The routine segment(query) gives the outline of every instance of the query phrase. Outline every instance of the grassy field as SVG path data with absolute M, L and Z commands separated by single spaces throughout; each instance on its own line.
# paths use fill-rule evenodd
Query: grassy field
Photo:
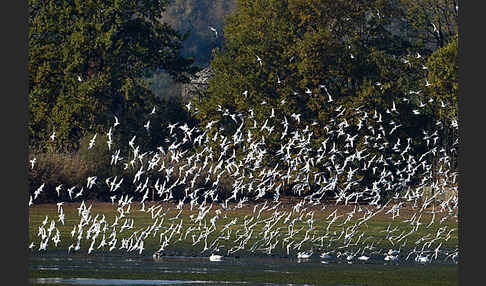
M 261 272 L 246 273 L 241 269 L 225 273 L 148 273 L 136 270 L 127 272 L 100 269 L 96 272 L 79 270 L 61 271 L 39 270 L 29 269 L 29 278 L 44 277 L 67 277 L 145 279 L 235 281 L 310 284 L 343 285 L 457 285 L 458 275 L 457 264 L 402 265 L 364 264 L 349 265 L 344 263 L 301 267 L 291 275 L 285 275 L 281 273 Z M 401 259 L 404 260 L 407 250 L 422 247 L 423 243 L 416 243 L 422 237 L 428 235 L 431 240 L 440 228 L 451 230 L 448 240 L 441 239 L 431 244 L 430 248 L 436 247 L 440 242 L 443 250 L 457 249 L 457 216 L 445 216 L 441 213 L 435 215 L 435 222 L 426 228 L 433 216 L 429 209 L 420 212 L 410 206 L 403 206 L 398 217 L 392 219 L 385 209 L 358 227 L 349 247 L 342 250 L 352 251 L 373 244 L 366 254 L 379 255 L 390 248 L 401 249 Z M 327 250 L 339 250 L 345 243 L 344 238 L 338 239 L 340 232 L 346 233 L 355 223 L 360 221 L 368 209 L 375 210 L 370 206 L 355 207 L 338 205 L 314 206 L 298 212 L 291 212 L 293 203 L 289 202 L 273 210 L 262 211 L 260 221 L 254 226 L 254 233 L 249 239 L 245 249 L 229 255 L 233 258 L 240 259 L 253 256 L 265 256 L 265 245 L 256 248 L 253 252 L 247 250 L 265 234 L 265 220 L 269 218 L 277 211 L 291 219 L 303 217 L 295 222 L 295 229 L 304 228 L 291 239 L 297 242 L 304 240 L 309 217 L 304 215 L 310 211 L 314 211 L 313 230 L 308 232 L 308 237 L 319 237 L 325 233 L 328 226 L 328 216 L 335 211 L 338 218 L 329 228 L 330 235 L 323 242 L 308 240 L 298 249 L 291 248 L 288 256 L 282 241 L 288 234 L 288 224 L 281 219 L 271 228 L 279 233 L 277 246 L 271 252 L 270 256 L 295 259 L 296 252 L 314 248 L 315 252 Z M 199 235 L 203 228 L 190 233 L 184 240 L 184 235 L 189 227 L 198 228 L 198 224 L 191 221 L 190 216 L 197 216 L 199 211 L 196 206 L 192 211 L 187 204 L 180 210 L 170 203 L 156 203 L 145 203 L 146 210 L 152 205 L 160 205 L 163 213 L 167 211 L 161 228 L 156 235 L 149 235 L 144 241 L 144 249 L 142 253 L 116 249 L 110 252 L 106 246 L 86 254 L 91 241 L 83 237 L 80 251 L 73 254 L 79 257 L 102 256 L 142 257 L 151 258 L 153 252 L 160 248 L 160 233 L 174 225 L 181 223 L 181 230 L 173 235 L 169 245 L 164 251 L 165 256 L 210 256 L 211 250 L 203 251 L 204 239 L 194 245 L 192 234 Z M 56 204 L 41 204 L 31 206 L 29 210 L 29 230 L 30 242 L 34 242 L 35 246 L 31 253 L 32 257 L 52 253 L 67 254 L 68 246 L 76 242 L 76 236 L 71 236 L 72 228 L 80 222 L 78 211 L 79 203 L 64 203 L 65 225 L 58 221 L 58 208 Z M 243 220 L 257 215 L 262 204 L 256 205 L 249 204 L 240 208 L 221 211 L 221 206 L 215 204 L 200 224 L 210 226 L 210 219 L 220 211 L 215 230 L 208 237 L 208 244 L 218 245 L 226 249 L 230 249 L 234 240 L 244 232 Z M 140 203 L 132 203 L 130 211 L 126 216 L 134 220 L 134 229 L 120 231 L 121 219 L 117 228 L 117 239 L 130 236 L 135 231 L 142 232 L 154 223 L 150 212 L 140 211 Z M 54 218 L 61 235 L 61 240 L 56 248 L 50 240 L 46 251 L 37 250 L 41 238 L 37 235 L 39 227 L 47 216 L 46 229 Z M 91 206 L 91 216 L 101 218 L 103 215 L 110 226 L 118 213 L 116 204 L 88 201 L 85 206 Z M 414 227 L 405 221 L 415 215 L 422 223 L 417 230 L 400 242 L 401 246 L 391 243 L 387 237 L 409 232 Z M 346 217 L 355 209 L 353 217 L 346 223 Z M 227 234 L 229 238 L 216 240 L 218 236 Z M 106 237 L 111 233 L 112 228 L 107 228 Z M 226 226 L 236 218 L 236 223 Z M 387 234 L 386 229 L 396 230 Z M 358 235 L 363 234 L 358 244 Z M 439 223 L 441 217 L 445 217 L 443 221 Z
M 457 217 L 448 216 L 442 223 L 438 223 L 443 214 L 437 214 L 434 222 L 430 227 L 426 228 L 433 216 L 428 209 L 419 213 L 419 211 L 410 207 L 402 207 L 399 216 L 394 219 L 391 218 L 391 214 L 385 214 L 386 210 L 382 211 L 364 223 L 362 223 L 356 231 L 357 235 L 364 232 L 363 240 L 369 236 L 374 245 L 378 249 L 398 248 L 398 245 L 393 245 L 387 238 L 386 229 L 397 229 L 392 235 L 408 232 L 413 228 L 409 223 L 403 221 L 411 218 L 414 214 L 419 217 L 422 224 L 417 230 L 407 237 L 407 245 L 402 249 L 410 249 L 414 247 L 417 240 L 428 234 L 434 236 L 439 228 L 453 229 L 448 240 L 443 242 L 441 248 L 446 249 L 453 249 L 457 247 L 458 240 L 457 227 Z M 325 233 L 328 226 L 327 217 L 335 211 L 338 218 L 329 228 L 329 233 L 335 233 L 337 238 L 340 232 L 360 221 L 367 209 L 374 210 L 372 206 L 361 206 L 361 212 L 356 211 L 352 218 L 344 224 L 348 213 L 353 212 L 354 206 L 328 205 L 323 211 L 321 206 L 309 209 L 291 213 L 289 221 L 301 217 L 301 220 L 296 220 L 294 229 L 305 228 L 300 232 L 294 235 L 293 239 L 298 241 L 303 239 L 307 229 L 309 216 L 304 217 L 300 214 L 314 209 L 314 217 L 313 228 L 309 235 L 315 234 L 316 237 Z M 53 243 L 49 243 L 48 249 L 66 249 L 70 244 L 76 241 L 76 234 L 73 239 L 70 234 L 73 228 L 80 220 L 77 209 L 81 203 L 65 203 L 62 207 L 65 214 L 65 224 L 61 225 L 57 218 L 58 210 L 56 204 L 44 204 L 31 206 L 29 210 L 29 229 L 30 241 L 38 245 L 40 239 L 38 235 L 38 228 L 48 215 L 47 229 L 51 220 L 56 220 L 56 226 L 61 234 L 61 241 L 56 248 Z M 168 227 L 172 224 L 176 225 L 182 221 L 182 230 L 174 236 L 169 248 L 178 249 L 197 250 L 194 254 L 199 254 L 203 248 L 202 241 L 193 246 L 190 234 L 183 240 L 185 231 L 190 227 L 198 227 L 198 225 L 192 222 L 189 216 L 197 216 L 199 211 L 196 206 L 191 211 L 187 205 L 180 210 L 176 209 L 175 204 L 165 203 L 153 203 L 153 205 L 161 205 L 162 213 L 167 211 L 162 227 Z M 236 237 L 236 233 L 243 230 L 243 217 L 257 216 L 260 206 L 248 205 L 238 209 L 232 209 L 221 212 L 216 224 L 216 230 L 209 235 L 208 241 L 213 241 L 220 234 L 222 229 L 233 220 L 237 219 L 236 223 L 228 227 L 224 234 L 231 230 L 230 240 L 219 240 L 221 246 L 230 246 L 232 239 Z M 140 211 L 140 203 L 133 203 L 130 212 L 126 216 L 134 220 L 134 228 L 130 230 L 118 231 L 118 238 L 126 237 L 137 230 L 143 230 L 155 223 L 150 212 Z M 111 225 L 118 214 L 116 204 L 101 202 L 89 201 L 85 203 L 88 208 L 91 204 L 91 216 L 101 218 L 104 214 L 106 222 Z M 254 228 L 255 238 L 249 239 L 248 246 L 259 237 L 259 233 L 263 234 L 264 220 L 270 217 L 275 210 L 266 210 L 261 213 L 260 221 Z M 151 256 L 153 250 L 158 249 L 160 245 L 160 235 L 146 237 L 144 247 Z M 288 224 L 281 219 L 271 229 L 279 229 L 280 237 L 286 237 L 288 230 Z M 221 209 L 220 205 L 214 205 L 203 220 L 209 227 L 210 221 L 216 214 L 216 210 Z M 276 210 L 283 214 L 290 213 L 291 207 L 281 206 Z M 301 250 L 312 247 L 310 242 L 302 245 Z M 325 241 L 323 248 L 327 247 L 329 241 L 336 239 L 331 236 L 329 239 Z M 344 240 L 342 238 L 330 244 L 337 246 Z M 104 249 L 98 249 L 96 253 L 106 253 Z M 152 204 L 148 202 L 145 207 L 146 211 Z M 88 247 L 85 239 L 81 247 Z M 181 211 L 177 219 L 170 220 Z M 280 242 L 274 252 L 278 253 Z M 119 228 L 123 221 L 121 219 L 117 227 Z M 107 236 L 112 230 L 107 230 Z

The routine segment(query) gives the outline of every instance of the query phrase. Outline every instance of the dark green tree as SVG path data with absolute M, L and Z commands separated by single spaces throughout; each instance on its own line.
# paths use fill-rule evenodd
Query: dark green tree
M 397 30 L 399 26 L 392 28 L 395 18 L 402 16 L 402 12 L 393 1 L 361 1 L 263 0 L 254 1 L 240 0 L 237 4 L 236 12 L 228 17 L 225 28 L 225 46 L 215 54 L 211 65 L 216 73 L 199 105 L 198 117 L 204 121 L 219 119 L 218 107 L 242 114 L 247 117 L 251 108 L 260 127 L 274 108 L 275 114 L 273 121 L 289 119 L 295 128 L 299 123 L 290 120 L 292 113 L 301 114 L 300 126 L 311 125 L 316 135 L 322 135 L 329 119 L 336 115 L 330 111 L 341 104 L 351 112 L 353 107 L 364 105 L 364 109 L 385 111 L 385 104 L 390 105 L 406 93 L 416 82 L 416 74 L 408 73 L 412 67 L 402 61 L 412 48 Z M 276 133 L 267 135 L 268 142 L 277 144 L 280 136 Z M 333 100 L 329 102 L 329 94 Z
M 91 0 L 87 1 L 69 0 L 56 1 L 29 0 L 29 67 L 29 142 L 31 146 L 44 146 L 48 143 L 55 147 L 69 150 L 77 148 L 78 141 L 84 134 L 100 132 L 113 124 L 114 115 L 118 117 L 123 127 L 120 137 L 124 138 L 129 131 L 140 127 L 140 113 L 150 111 L 155 102 L 153 94 L 148 88 L 144 79 L 150 76 L 154 71 L 163 69 L 178 81 L 187 80 L 189 74 L 193 74 L 197 69 L 192 66 L 193 60 L 182 57 L 180 53 L 185 35 L 179 33 L 161 21 L 161 16 L 169 1 L 131 0 Z M 56 131 L 56 138 L 53 142 L 48 137 Z
M 356 144 L 360 148 L 365 135 L 375 139 L 377 128 L 386 129 L 388 148 L 378 143 L 366 149 L 372 156 L 401 159 L 391 148 L 398 138 L 411 139 L 413 147 L 410 154 L 423 152 L 428 147 L 421 143 L 423 137 L 422 130 L 435 122 L 435 112 L 429 103 L 426 108 L 418 108 L 428 101 L 424 88 L 427 71 L 424 45 L 410 38 L 408 34 L 407 10 L 397 1 L 389 0 L 361 1 L 289 0 L 238 0 L 235 13 L 227 18 L 225 29 L 225 41 L 223 47 L 215 52 L 211 65 L 215 74 L 197 103 L 198 111 L 196 115 L 204 126 L 213 120 L 220 120 L 225 130 L 241 129 L 243 134 L 251 133 L 256 143 L 264 137 L 267 148 L 266 163 L 271 169 L 278 163 L 272 161 L 273 155 L 287 138 L 282 136 L 283 131 L 278 128 L 272 132 L 262 128 L 266 121 L 267 127 L 280 125 L 287 118 L 289 125 L 287 134 L 310 127 L 316 139 L 313 143 L 317 150 L 321 140 L 331 137 L 341 150 L 346 149 L 344 139 L 328 132 L 329 127 L 335 124 L 339 105 L 345 110 L 338 120 L 345 118 L 350 125 L 358 125 L 358 113 L 368 112 L 366 127 L 374 126 L 375 134 L 365 127 L 359 130 L 353 127 L 346 131 L 352 136 L 359 135 Z M 390 136 L 392 120 L 401 127 Z M 241 126 L 240 121 L 224 115 L 234 113 L 245 121 Z M 373 181 L 373 173 L 360 184 Z M 294 119 L 293 114 L 300 114 L 300 121 Z M 236 146 L 242 153 L 247 146 Z M 375 112 L 381 113 L 382 117 L 374 117 Z M 391 112 L 393 105 L 397 111 Z M 284 169 L 288 166 L 279 164 Z
M 448 44 L 434 52 L 427 60 L 427 66 L 429 71 L 427 75 L 428 84 L 425 90 L 428 97 L 434 99 L 436 107 L 434 114 L 434 119 L 444 123 L 440 128 L 440 144 L 448 151 L 452 147 L 457 148 L 458 130 L 458 95 L 459 83 L 458 72 L 459 68 L 458 41 L 457 33 Z M 451 165 L 454 170 L 457 166 L 457 151 L 451 155 L 452 160 Z M 440 167 L 437 161 L 436 165 Z
M 430 52 L 445 46 L 450 42 L 458 32 L 459 0 L 400 0 L 400 5 L 404 11 L 404 19 L 407 23 L 407 35 Z
M 433 53 L 427 60 L 427 65 L 429 72 L 427 76 L 428 82 L 428 92 L 439 104 L 446 106 L 440 109 L 439 119 L 449 121 L 458 118 L 458 101 L 457 97 L 459 85 L 458 71 L 459 69 L 458 42 L 458 36 L 456 35 L 447 45 Z

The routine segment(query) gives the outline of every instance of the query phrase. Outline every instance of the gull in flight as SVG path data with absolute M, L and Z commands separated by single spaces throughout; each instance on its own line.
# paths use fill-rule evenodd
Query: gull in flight
M 150 120 L 148 120 L 146 124 L 145 123 L 144 127 L 147 131 L 148 132 L 149 132 L 150 122 Z
M 397 112 L 396 107 L 394 100 L 392 103 L 392 107 L 391 111 L 395 111 L 396 113 L 396 110 Z
M 135 149 L 134 146 L 134 141 L 136 137 L 136 136 L 137 135 L 133 136 L 131 140 L 129 142 L 129 146 L 133 148 L 134 149 Z
M 433 28 L 434 28 L 433 32 L 439 33 L 439 32 L 437 28 L 433 22 L 432 24 Z
M 41 192 L 42 192 L 45 185 L 45 183 L 43 183 L 34 193 L 34 199 L 36 199 Z
M 90 149 L 94 146 L 96 137 L 97 137 L 97 132 L 90 141 L 89 144 L 88 149 Z
M 67 191 L 70 197 L 71 200 L 72 198 L 72 196 L 74 189 L 77 187 L 75 186 L 72 187 L 67 190 Z
M 29 161 L 31 164 L 31 168 L 32 170 L 37 159 L 35 157 Z
M 216 37 L 218 36 L 218 34 L 217 30 L 213 27 L 209 26 L 209 29 L 214 32 Z
M 407 59 L 402 59 L 403 63 L 408 64 L 410 67 L 411 65 L 411 64 L 409 60 Z
M 109 151 L 111 151 L 111 147 L 113 143 L 112 139 L 110 137 L 109 140 L 107 142 L 108 147 Z
M 60 195 L 60 191 L 62 187 L 62 184 L 61 184 L 59 185 L 55 188 L 55 189 L 59 198 Z
M 169 124 L 168 127 L 170 129 L 170 133 L 169 134 L 171 135 L 173 131 L 174 128 L 176 127 L 177 123 L 173 123 L 175 124 Z
M 291 117 L 292 117 L 299 122 L 297 123 L 300 123 L 300 118 L 301 114 L 297 114 L 293 113 L 292 115 L 291 113 Z
M 115 122 L 113 126 L 114 127 L 115 127 L 120 124 L 119 120 L 118 120 L 117 116 L 114 116 Z
M 324 88 L 324 89 L 328 96 L 328 102 L 332 102 L 333 100 L 331 97 L 331 96 L 327 89 L 325 85 L 319 85 L 320 88 Z
M 259 56 L 255 56 L 257 57 L 257 61 L 259 62 L 260 66 L 262 66 L 262 60 Z
M 108 146 L 108 148 L 111 152 L 111 147 L 113 142 L 112 139 L 112 127 L 110 127 L 108 134 L 107 132 L 108 138 L 107 142 Z

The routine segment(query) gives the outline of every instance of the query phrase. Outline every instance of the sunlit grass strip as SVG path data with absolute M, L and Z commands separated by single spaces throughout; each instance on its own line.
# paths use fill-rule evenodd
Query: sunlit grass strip
M 441 223 L 437 222 L 443 214 L 435 216 L 436 222 L 427 227 L 433 215 L 425 211 L 421 212 L 408 208 L 402 209 L 399 217 L 392 218 L 382 212 L 366 221 L 362 220 L 367 207 L 362 206 L 363 211 L 355 214 L 346 222 L 348 214 L 353 211 L 354 206 L 339 206 L 327 205 L 324 209 L 315 207 L 313 229 L 309 229 L 309 217 L 293 211 L 291 207 L 281 207 L 277 209 L 262 211 L 260 221 L 253 220 L 250 224 L 255 224 L 243 249 L 236 251 L 233 255 L 257 255 L 265 253 L 286 256 L 287 250 L 282 240 L 295 241 L 293 246 L 289 248 L 289 255 L 294 255 L 299 251 L 312 249 L 329 250 L 335 249 L 354 250 L 371 245 L 370 251 L 392 248 L 407 250 L 421 248 L 427 240 L 421 242 L 419 238 L 426 237 L 430 240 L 438 240 L 426 248 L 431 248 L 442 242 L 441 249 L 457 249 L 457 220 L 453 217 L 448 217 Z M 159 236 L 172 225 L 182 224 L 179 232 L 173 234 L 166 249 L 168 254 L 201 255 L 208 255 L 208 251 L 203 252 L 204 247 L 211 249 L 218 245 L 228 249 L 241 242 L 243 234 L 247 233 L 243 221 L 257 215 L 259 211 L 250 205 L 237 209 L 232 209 L 221 212 L 215 224 L 216 228 L 208 237 L 206 243 L 203 238 L 198 243 L 194 242 L 204 229 L 212 225 L 210 221 L 216 214 L 216 210 L 221 208 L 215 204 L 199 225 L 193 222 L 189 216 L 197 216 L 199 211 L 196 206 L 191 211 L 187 205 L 181 210 L 176 209 L 174 204 L 166 203 L 153 203 L 162 205 L 162 213 L 167 211 L 160 229 L 155 235 L 149 234 L 145 240 L 142 255 L 151 255 L 171 233 Z M 29 210 L 29 232 L 30 242 L 35 242 L 34 253 L 43 253 L 37 250 L 40 240 L 37 229 L 48 215 L 47 229 L 52 219 L 56 220 L 56 225 L 61 235 L 61 240 L 57 247 L 49 241 L 48 251 L 67 251 L 70 244 L 76 243 L 77 231 L 73 238 L 71 232 L 74 226 L 79 223 L 78 209 L 80 203 L 67 203 L 62 206 L 65 214 L 65 226 L 58 221 L 58 213 L 56 204 L 33 205 Z M 118 250 L 121 239 L 128 237 L 136 231 L 141 232 L 155 223 L 150 213 L 140 211 L 141 203 L 132 203 L 130 212 L 127 217 L 134 220 L 134 229 L 120 231 L 121 219 L 116 227 L 118 246 L 112 251 L 107 251 L 108 247 L 97 248 L 103 234 L 99 235 L 92 255 L 114 255 L 123 254 L 124 250 Z M 117 214 L 117 203 L 86 202 L 87 208 L 92 204 L 91 217 L 104 216 L 109 226 L 113 223 Z M 414 216 L 421 217 L 421 224 L 415 232 L 411 230 L 415 227 L 404 221 Z M 84 232 L 80 252 L 86 254 L 91 241 L 84 238 L 86 234 Z M 264 243 L 257 244 L 260 239 L 274 230 L 274 238 Z M 276 221 L 270 220 L 273 214 L 282 214 L 290 219 L 285 223 L 283 218 Z M 327 218 L 335 211 L 338 218 L 331 226 Z M 290 221 L 294 221 L 293 230 L 301 230 L 293 236 L 288 232 L 292 230 L 289 226 Z M 357 233 L 349 240 L 345 240 L 346 235 L 352 229 Z M 399 245 L 388 238 L 404 236 Z M 108 227 L 105 234 L 107 240 L 114 227 Z M 444 240 L 445 232 L 451 233 L 449 239 Z M 190 227 L 195 230 L 186 236 L 186 232 Z M 264 231 L 271 224 L 271 231 Z M 145 209 L 149 208 L 152 203 L 147 203 Z M 170 219 L 180 213 L 177 219 Z M 307 235 L 307 240 L 299 244 Z M 232 243 L 239 237 L 238 243 Z M 275 249 L 268 249 L 273 244 Z M 446 230 L 440 234 L 441 228 Z M 388 233 L 386 229 L 395 231 Z M 326 234 L 325 238 L 318 239 Z M 130 252 L 134 255 L 139 252 Z

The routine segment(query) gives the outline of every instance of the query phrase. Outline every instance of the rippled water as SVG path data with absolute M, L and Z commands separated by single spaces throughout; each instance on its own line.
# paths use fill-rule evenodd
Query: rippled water
M 77 256 L 55 255 L 50 254 L 30 257 L 29 269 L 34 270 L 48 270 L 61 273 L 65 273 L 71 270 L 82 270 L 94 274 L 99 271 L 107 271 L 124 273 L 129 270 L 134 272 L 151 274 L 156 273 L 176 273 L 194 274 L 217 273 L 244 273 L 248 274 L 265 272 L 270 273 L 280 273 L 284 275 L 291 275 L 305 268 L 321 269 L 325 267 L 331 267 L 338 265 L 338 267 L 368 267 L 374 265 L 387 264 L 377 259 L 367 261 L 366 264 L 356 261 L 350 266 L 347 262 L 332 260 L 327 264 L 323 264 L 320 258 L 301 260 L 288 258 L 268 257 L 250 257 L 240 258 L 228 257 L 219 262 L 211 262 L 208 257 L 197 257 L 165 256 L 156 261 L 148 257 L 93 256 Z M 123 279 L 98 279 L 78 277 L 68 278 L 56 278 L 55 273 L 52 277 L 31 279 L 29 283 L 44 284 L 101 285 L 201 285 L 205 284 L 218 285 L 243 284 L 250 283 L 243 281 L 236 282 L 218 281 L 178 280 L 145 280 Z M 254 283 L 250 285 L 296 285 L 294 284 Z
M 249 284 L 249 282 L 239 281 L 203 281 L 181 280 L 145 280 L 123 279 L 104 279 L 82 278 L 37 278 L 29 280 L 33 283 L 42 284 L 62 284 L 85 285 L 100 285 L 98 286 L 107 285 L 133 286 L 144 285 L 206 285 L 228 285 Z M 311 286 L 307 284 L 287 284 L 265 283 L 257 283 L 251 282 L 251 285 L 272 286 L 279 286 L 283 285 L 292 286 Z M 352 285 L 341 285 L 344 286 L 354 286 Z
M 208 281 L 202 281 L 180 280 L 145 280 L 123 279 L 104 279 L 82 278 L 38 278 L 34 279 L 31 279 L 31 281 L 39 284 L 62 284 L 85 285 L 163 285 L 186 284 L 212 284 L 216 283 L 218 284 L 222 284 L 222 282 Z M 242 282 L 226 282 L 233 284 Z

